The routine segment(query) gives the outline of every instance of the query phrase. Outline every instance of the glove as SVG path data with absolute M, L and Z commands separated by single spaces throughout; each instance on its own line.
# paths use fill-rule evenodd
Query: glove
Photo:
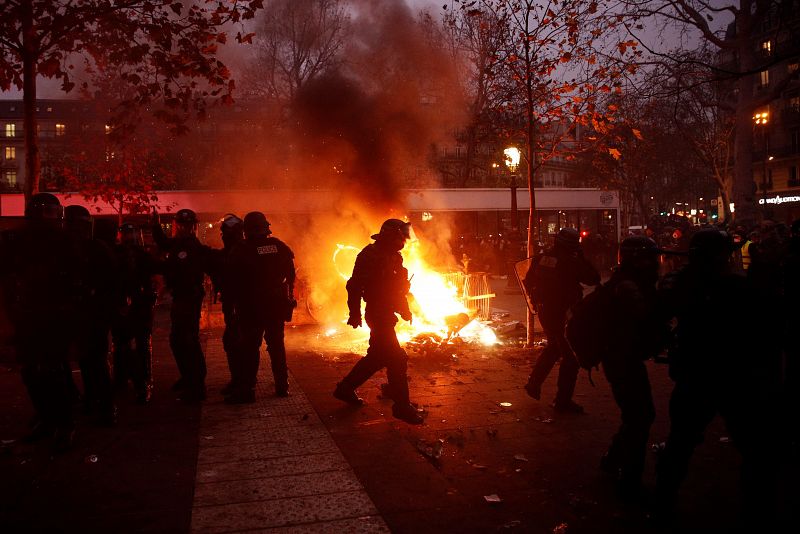
M 401 318 L 411 324 L 412 322 L 413 317 L 410 311 L 406 310 L 399 312 Z
M 351 314 L 348 319 L 347 324 L 353 327 L 354 329 L 359 327 L 362 326 L 362 316 L 358 315 Z

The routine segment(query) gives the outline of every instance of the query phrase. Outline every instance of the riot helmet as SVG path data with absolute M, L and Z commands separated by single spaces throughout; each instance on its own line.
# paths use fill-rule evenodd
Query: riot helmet
M 689 263 L 707 269 L 722 270 L 727 263 L 730 255 L 733 249 L 731 240 L 726 232 L 711 228 L 698 230 L 691 238 L 689 246 Z
M 243 228 L 246 238 L 265 237 L 271 234 L 270 224 L 263 213 L 258 211 L 254 211 L 248 213 L 245 217 L 243 223 Z
M 620 245 L 619 250 L 619 261 L 620 265 L 633 265 L 642 260 L 648 260 L 657 256 L 662 253 L 654 240 L 644 236 L 631 236 L 624 239 Z
M 220 226 L 222 242 L 227 249 L 243 239 L 243 233 L 244 223 L 240 218 L 233 214 L 228 213 L 222 218 Z
M 38 220 L 52 220 L 59 221 L 63 219 L 64 215 L 64 210 L 59 200 L 55 195 L 48 193 L 37 193 L 32 196 L 25 209 L 25 217 L 29 219 Z
M 580 247 L 580 233 L 574 228 L 566 227 L 560 229 L 555 238 L 555 248 L 568 252 L 577 252 Z
M 176 236 L 184 236 L 194 235 L 198 221 L 197 215 L 193 210 L 184 208 L 177 211 L 174 220 L 174 232 Z
M 411 222 L 405 222 L 401 220 L 392 218 L 385 221 L 383 223 L 378 234 L 374 234 L 370 237 L 375 240 L 386 237 L 402 237 L 404 240 L 411 239 L 412 233 Z
M 387 219 L 381 226 L 379 233 L 371 236 L 378 243 L 382 243 L 389 246 L 393 250 L 397 251 L 402 250 L 407 240 L 412 238 L 412 230 L 411 223 L 396 219 Z
M 139 243 L 138 229 L 133 223 L 129 222 L 125 222 L 120 225 L 118 231 L 119 239 L 120 243 Z
M 72 205 L 64 207 L 64 224 L 65 230 L 75 237 L 86 239 L 91 238 L 92 230 L 92 218 L 88 209 L 80 205 Z
M 194 225 L 198 223 L 198 219 L 196 214 L 193 210 L 184 208 L 177 211 L 175 217 L 175 223 L 177 224 Z

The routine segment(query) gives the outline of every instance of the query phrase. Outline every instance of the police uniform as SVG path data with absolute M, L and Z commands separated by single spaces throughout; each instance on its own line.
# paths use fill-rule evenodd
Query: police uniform
M 234 305 L 239 320 L 239 340 L 240 360 L 230 396 L 225 399 L 229 403 L 254 402 L 262 338 L 265 342 L 270 358 L 276 394 L 282 397 L 288 395 L 288 374 L 284 341 L 284 322 L 289 321 L 294 304 L 293 293 L 295 277 L 294 254 L 288 246 L 277 238 L 270 235 L 269 224 L 261 212 L 250 212 L 244 219 L 245 240 L 235 246 L 230 255 L 230 274 L 228 278 Z
M 423 421 L 409 399 L 407 372 L 407 355 L 400 345 L 394 329 L 397 322 L 396 313 L 409 322 L 412 318 L 407 299 L 409 288 L 408 272 L 403 265 L 403 259 L 399 252 L 410 234 L 410 224 L 394 219 L 388 219 L 382 226 L 380 233 L 371 237 L 377 241 L 365 247 L 357 256 L 352 276 L 347 282 L 348 302 L 350 317 L 348 324 L 355 327 L 361 324 L 361 300 L 366 303 L 365 318 L 370 330 L 369 346 L 365 357 L 358 361 L 350 372 L 337 386 L 334 396 L 346 402 L 357 404 L 364 402 L 356 396 L 354 391 L 376 372 L 385 367 L 387 371 L 388 385 L 394 405 L 393 416 L 417 425 Z
M 215 292 L 219 292 L 224 323 L 224 329 L 222 338 L 223 346 L 228 364 L 231 380 L 222 390 L 223 395 L 231 394 L 234 390 L 234 385 L 236 378 L 241 372 L 241 354 L 239 316 L 235 306 L 231 288 L 232 282 L 236 275 L 229 272 L 228 265 L 232 252 L 237 245 L 243 241 L 243 221 L 233 214 L 228 214 L 223 218 L 221 226 L 221 236 L 224 248 L 216 253 L 214 271 L 211 276 Z
M 666 319 L 659 311 L 656 295 L 660 251 L 655 242 L 645 236 L 634 236 L 624 240 L 620 247 L 621 263 L 605 286 L 613 294 L 609 338 L 610 346 L 602 361 L 602 367 L 621 412 L 621 424 L 601 462 L 602 469 L 618 477 L 619 488 L 626 496 L 639 496 L 650 428 L 655 418 L 655 411 L 650 384 L 645 362 L 656 355 L 665 343 L 668 330 Z
M 150 399 L 152 388 L 152 337 L 153 311 L 157 297 L 152 278 L 156 271 L 155 261 L 135 239 L 123 239 L 115 250 L 119 267 L 118 289 L 114 324 L 112 328 L 112 336 L 114 352 L 114 381 L 120 387 L 126 385 L 128 378 L 133 382 L 137 403 L 147 403 Z M 137 231 L 132 225 L 123 225 L 120 230 L 121 234 Z
M 771 407 L 765 405 L 762 379 L 767 378 L 770 366 L 748 339 L 736 335 L 747 330 L 753 321 L 752 295 L 743 276 L 730 272 L 728 265 L 731 247 L 722 233 L 710 228 L 695 233 L 690 244 L 688 265 L 664 279 L 658 288 L 670 316 L 677 320 L 673 344 L 669 353 L 669 373 L 675 384 L 670 401 L 670 432 L 657 466 L 656 513 L 666 515 L 672 512 L 679 487 L 686 475 L 691 457 L 696 446 L 702 442 L 705 428 L 718 413 L 722 416 L 733 443 L 742 454 L 742 476 L 746 517 L 767 520 L 772 515 L 759 513 L 774 503 L 774 451 L 769 450 L 775 442 L 769 416 Z M 725 313 L 713 313 L 715 309 Z
M 36 424 L 28 438 L 31 440 L 54 436 L 54 447 L 61 451 L 71 445 L 74 432 L 74 425 L 71 412 L 71 378 L 67 364 L 69 347 L 73 333 L 77 278 L 74 251 L 67 236 L 61 227 L 63 212 L 59 202 L 53 195 L 43 193 L 34 195 L 26 208 L 26 225 L 18 231 L 4 233 L 2 237 L 0 271 L 6 310 L 13 329 L 13 340 L 21 370 L 22 378 L 36 413 Z
M 578 232 L 571 228 L 565 228 L 560 230 L 554 247 L 537 256 L 525 277 L 524 285 L 538 307 L 539 319 L 547 338 L 547 345 L 538 358 L 525 388 L 532 397 L 540 399 L 541 387 L 556 362 L 560 360 L 557 393 L 554 406 L 557 410 L 582 412 L 582 409 L 572 399 L 578 375 L 579 367 L 577 360 L 569 346 L 564 333 L 567 311 L 582 298 L 582 285 L 597 285 L 601 281 L 597 271 L 581 254 Z
M 92 237 L 92 219 L 86 207 L 73 205 L 65 207 L 65 228 L 71 238 L 77 260 L 78 282 L 77 334 L 76 345 L 79 355 L 78 360 L 84 387 L 84 410 L 97 416 L 101 424 L 112 424 L 117 420 L 108 360 L 109 342 L 115 290 L 116 263 L 113 251 L 105 242 Z
M 153 224 L 153 237 L 160 250 L 166 253 L 161 269 L 172 296 L 170 344 L 181 378 L 174 388 L 182 391 L 181 399 L 188 401 L 205 400 L 205 380 L 207 372 L 205 358 L 199 338 L 199 324 L 204 296 L 204 277 L 211 269 L 213 249 L 200 243 L 194 233 L 182 236 L 169 238 L 165 236 L 160 224 Z M 196 215 L 190 210 L 180 210 L 176 215 L 176 225 L 180 220 L 185 224 L 196 224 Z

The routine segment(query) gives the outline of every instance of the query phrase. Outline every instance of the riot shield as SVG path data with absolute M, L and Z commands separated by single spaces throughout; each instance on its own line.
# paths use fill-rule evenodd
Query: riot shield
M 533 262 L 533 257 L 529 257 L 514 264 L 514 274 L 525 298 L 528 309 L 532 314 L 536 315 L 536 309 L 533 296 L 528 293 L 528 291 L 523 282 Z

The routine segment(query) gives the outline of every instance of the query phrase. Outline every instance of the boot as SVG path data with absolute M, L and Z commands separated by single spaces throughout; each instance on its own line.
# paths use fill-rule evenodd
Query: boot
M 571 400 L 566 401 L 558 401 L 554 402 L 552 406 L 556 412 L 562 413 L 573 414 L 585 414 L 584 408 L 580 405 Z
M 392 408 L 392 413 L 394 417 L 401 420 L 414 425 L 422 424 L 424 420 L 416 408 L 410 403 L 401 405 L 394 404 Z
M 364 400 L 358 396 L 354 390 L 345 388 L 340 381 L 337 385 L 333 393 L 334 397 L 346 403 L 359 406 L 365 404 Z

